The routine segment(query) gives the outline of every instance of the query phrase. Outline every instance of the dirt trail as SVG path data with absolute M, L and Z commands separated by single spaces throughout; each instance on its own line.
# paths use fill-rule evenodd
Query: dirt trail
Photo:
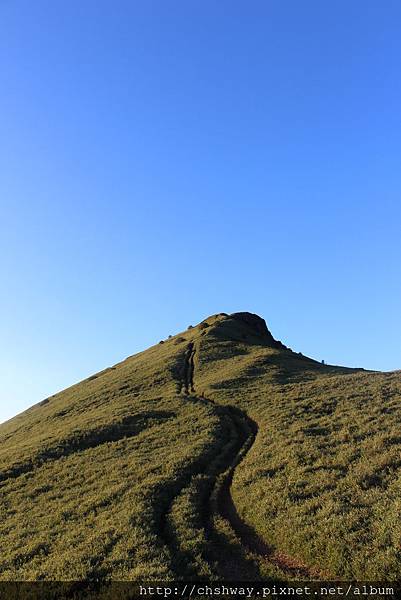
M 278 551 L 266 543 L 240 516 L 233 501 L 231 490 L 233 477 L 236 468 L 244 458 L 254 443 L 258 432 L 258 425 L 244 412 L 235 407 L 218 405 L 211 399 L 202 394 L 201 397 L 193 396 L 187 396 L 193 401 L 211 404 L 218 410 L 219 414 L 229 420 L 233 431 L 235 431 L 236 442 L 228 459 L 215 478 L 214 487 L 207 500 L 209 520 L 207 527 L 212 527 L 210 517 L 217 508 L 218 515 L 226 521 L 235 534 L 246 554 L 251 554 L 276 567 L 282 572 L 284 577 L 303 579 L 321 579 L 328 575 L 306 565 L 301 561 Z M 195 385 L 194 380 L 195 364 L 194 360 L 196 351 L 195 343 L 190 343 L 185 351 L 182 386 L 187 394 L 195 394 Z M 228 578 L 237 579 L 239 563 L 231 560 L 226 556 L 220 573 Z M 255 565 L 251 566 L 248 560 L 239 567 L 243 574 L 252 578 L 255 574 Z M 213 495 L 215 495 L 215 507 L 211 506 Z

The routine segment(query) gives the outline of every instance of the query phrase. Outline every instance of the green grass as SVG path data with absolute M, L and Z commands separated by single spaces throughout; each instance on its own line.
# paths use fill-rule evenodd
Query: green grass
M 276 343 L 257 319 L 219 314 L 48 399 L 0 426 L 0 578 L 4 580 L 24 579 L 134 579 L 213 578 L 239 576 L 287 578 L 292 574 L 284 564 L 290 561 L 334 578 L 399 579 L 401 572 L 401 377 L 399 373 L 377 373 L 322 365 Z M 234 464 L 232 495 L 239 518 L 273 549 L 269 561 L 250 550 L 221 511 L 222 489 Z M 259 426 L 254 444 L 247 416 Z M 185 391 L 188 377 L 193 376 L 195 392 Z

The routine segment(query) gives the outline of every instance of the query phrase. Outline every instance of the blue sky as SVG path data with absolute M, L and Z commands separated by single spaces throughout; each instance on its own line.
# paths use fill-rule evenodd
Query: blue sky
M 0 421 L 59 390 L 219 311 L 249 310 L 264 316 L 274 336 L 298 351 L 331 363 L 385 370 L 401 368 L 401 168 L 401 5 L 399 1 L 341 0 L 331 3 L 315 0 L 211 1 L 35 0 L 0 1 L 0 263 L 2 288 L 0 298 Z

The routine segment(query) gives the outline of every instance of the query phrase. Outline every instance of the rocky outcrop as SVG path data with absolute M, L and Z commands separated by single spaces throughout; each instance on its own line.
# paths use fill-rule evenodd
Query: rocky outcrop
M 263 338 L 265 342 L 275 348 L 282 349 L 287 349 L 280 341 L 275 340 L 267 327 L 265 320 L 256 314 L 248 312 L 237 312 L 231 314 L 230 317 L 244 323 L 251 329 L 253 333 Z

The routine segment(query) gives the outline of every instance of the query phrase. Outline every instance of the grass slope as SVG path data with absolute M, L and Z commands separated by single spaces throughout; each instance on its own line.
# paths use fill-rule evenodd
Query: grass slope
M 293 352 L 272 338 L 261 318 L 246 313 L 212 315 L 202 323 L 45 400 L 0 427 L 0 578 L 4 580 L 24 579 L 147 579 L 200 578 L 319 577 L 373 579 L 399 579 L 401 572 L 401 447 L 400 416 L 401 377 L 399 373 L 377 373 L 327 366 Z

